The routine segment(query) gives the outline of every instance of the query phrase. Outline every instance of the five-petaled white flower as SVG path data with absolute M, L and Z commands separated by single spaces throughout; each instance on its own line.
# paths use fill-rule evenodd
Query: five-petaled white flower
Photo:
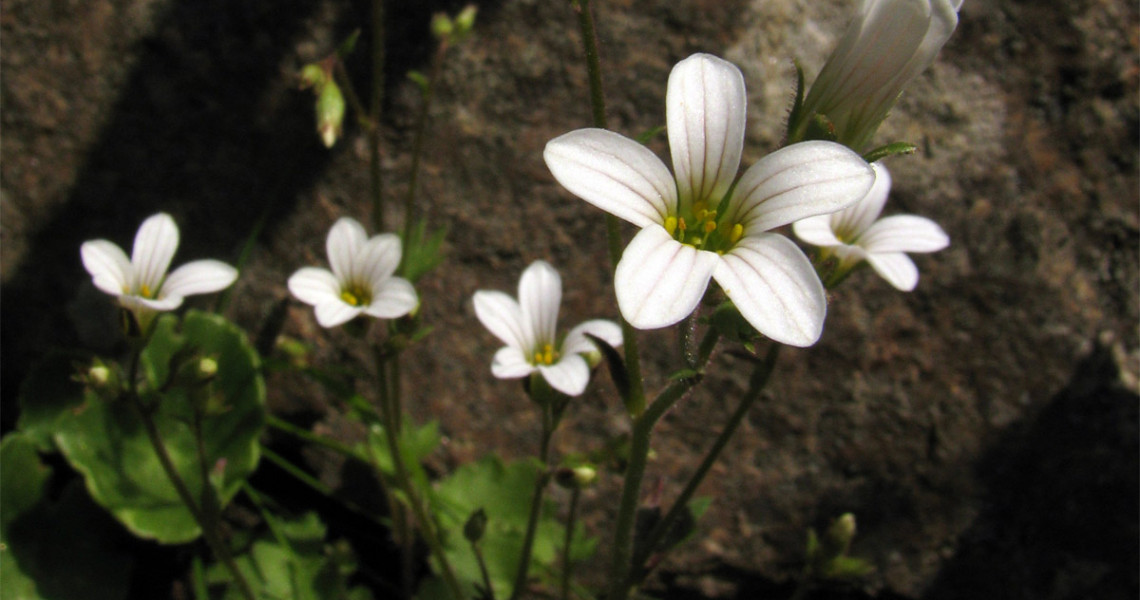
M 343 217 L 336 222 L 329 232 L 326 245 L 331 271 L 314 267 L 304 267 L 293 274 L 288 281 L 288 289 L 298 299 L 314 307 L 317 320 L 322 327 L 331 328 L 364 314 L 379 318 L 396 318 L 409 313 L 418 306 L 418 296 L 412 284 L 403 278 L 393 276 L 401 261 L 402 251 L 400 239 L 395 234 L 380 234 L 369 238 L 363 226 L 353 218 Z
M 696 54 L 676 64 L 669 77 L 666 101 L 667 129 L 675 177 L 658 157 L 640 143 L 602 129 L 579 129 L 548 142 L 543 156 L 555 179 L 571 192 L 599 208 L 642 228 L 625 250 L 615 272 L 615 290 L 621 314 L 635 327 L 645 329 L 661 328 L 681 321 L 696 308 L 713 277 L 745 318 L 756 330 L 776 341 L 797 346 L 809 346 L 819 339 L 826 310 L 825 292 L 809 261 L 791 240 L 770 230 L 809 216 L 834 212 L 860 199 L 875 179 L 869 166 L 856 153 L 836 143 L 819 141 L 794 144 L 764 157 L 737 179 L 746 123 L 746 92 L 742 74 L 733 64 L 708 54 Z
M 961 0 L 863 0 L 859 15 L 853 20 L 819 74 L 807 95 L 798 122 L 792 124 L 791 140 L 798 140 L 814 114 L 825 115 L 835 128 L 837 140 L 859 151 L 867 145 L 905 87 L 931 64 L 956 27 Z
M 916 287 L 919 277 L 917 268 L 906 252 L 928 253 L 942 250 L 949 245 L 949 237 L 937 224 L 926 218 L 910 215 L 897 215 L 878 219 L 890 192 L 891 180 L 888 170 L 879 163 L 873 163 L 876 176 L 875 184 L 862 200 L 848 208 L 832 214 L 813 217 L 796 222 L 793 226 L 794 234 L 804 242 L 820 247 L 825 256 L 834 255 L 838 260 L 835 273 L 836 277 L 842 277 L 864 259 L 881 276 L 900 291 L 911 291 Z
M 231 285 L 237 277 L 237 270 L 229 265 L 216 260 L 201 260 L 188 263 L 166 274 L 179 243 L 179 231 L 171 215 L 160 213 L 145 219 L 137 232 L 130 259 L 118 245 L 103 238 L 84 242 L 80 248 L 83 265 L 92 277 L 94 285 L 104 292 L 117 297 L 119 304 L 133 313 L 141 331 L 145 332 L 157 313 L 176 309 L 181 305 L 185 296 L 209 293 L 219 291 Z
M 526 377 L 537 371 L 555 390 L 570 396 L 580 395 L 585 389 L 590 377 L 590 367 L 583 355 L 598 353 L 596 346 L 585 334 L 591 334 L 616 347 L 622 344 L 621 328 L 615 323 L 607 320 L 591 320 L 574 327 L 559 345 L 556 335 L 556 327 L 562 292 L 561 278 L 556 270 L 546 262 L 536 261 L 525 270 L 520 278 L 517 301 L 503 292 L 482 290 L 474 294 L 474 305 L 477 317 L 486 328 L 506 345 L 497 351 L 492 362 L 492 374 L 502 380 Z

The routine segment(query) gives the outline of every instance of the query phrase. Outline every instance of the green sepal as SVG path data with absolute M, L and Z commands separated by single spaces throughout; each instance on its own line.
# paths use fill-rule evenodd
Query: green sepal
M 894 142 L 876 148 L 865 153 L 862 157 L 866 162 L 871 163 L 878 161 L 884 158 L 896 155 L 907 155 L 917 152 L 917 146 L 907 142 Z
M 631 386 L 628 372 L 621 354 L 607 342 L 599 337 L 587 332 L 585 336 L 591 340 L 601 353 L 609 369 L 612 379 L 623 402 L 630 414 L 638 414 L 645 408 L 643 407 L 635 413 L 635 407 L 630 405 L 635 401 L 631 397 Z
M 805 94 L 805 80 L 804 71 L 802 66 L 797 59 L 794 63 L 796 74 L 796 85 L 794 101 L 789 113 L 788 123 L 787 142 L 789 144 L 801 141 L 800 139 L 792 139 L 799 127 L 799 124 L 803 117 L 803 105 Z

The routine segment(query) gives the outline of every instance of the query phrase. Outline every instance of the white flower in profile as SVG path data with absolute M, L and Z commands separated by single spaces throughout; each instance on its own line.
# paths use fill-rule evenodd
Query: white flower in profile
M 344 217 L 337 221 L 329 231 L 326 247 L 331 270 L 313 267 L 303 267 L 288 279 L 288 289 L 299 300 L 314 307 L 317 320 L 322 327 L 329 328 L 345 323 L 362 314 L 380 318 L 393 319 L 409 313 L 419 305 L 418 296 L 412 284 L 405 279 L 393 276 L 401 261 L 402 249 L 399 237 L 393 234 L 381 234 L 369 237 L 361 224 L 352 218 Z
M 763 158 L 737 179 L 746 123 L 746 97 L 743 76 L 733 64 L 710 55 L 698 53 L 676 64 L 669 77 L 666 100 L 668 135 L 675 175 L 646 147 L 621 135 L 601 129 L 578 129 L 548 142 L 543 157 L 557 181 L 580 198 L 641 228 L 624 252 L 615 272 L 615 290 L 621 314 L 636 328 L 651 329 L 673 325 L 694 311 L 713 277 L 749 323 L 761 333 L 778 342 L 805 347 L 819 340 L 826 309 L 825 291 L 809 261 L 790 239 L 770 231 L 805 217 L 833 212 L 857 201 L 870 187 L 874 178 L 870 166 L 851 150 L 836 143 L 819 141 L 793 144 Z
M 897 215 L 878 219 L 886 202 L 891 187 L 891 177 L 886 168 L 879 163 L 873 163 L 876 176 L 875 185 L 861 200 L 851 207 L 832 214 L 813 217 L 796 222 L 793 226 L 794 234 L 806 243 L 821 247 L 824 257 L 835 256 L 839 261 L 836 267 L 836 278 L 841 278 L 860 262 L 865 261 L 881 276 L 900 291 L 912 291 L 917 285 L 919 274 L 914 263 L 905 252 L 929 253 L 941 250 L 949 245 L 949 237 L 937 224 L 926 218 L 910 215 Z
M 523 272 L 518 286 L 518 300 L 498 291 L 479 290 L 474 294 L 474 305 L 477 317 L 486 328 L 506 345 L 495 353 L 492 364 L 493 376 L 503 379 L 525 378 L 537 370 L 553 389 L 570 396 L 581 395 L 590 379 L 590 365 L 584 356 L 598 353 L 596 346 L 585 334 L 590 334 L 615 347 L 622 345 L 621 329 L 616 323 L 606 320 L 589 320 L 573 328 L 559 344 L 556 334 L 556 327 L 562 292 L 561 278 L 556 270 L 545 261 L 536 261 Z
M 94 285 L 102 291 L 116 297 L 120 305 L 133 313 L 141 331 L 145 332 L 157 313 L 176 309 L 181 305 L 185 296 L 210 293 L 222 290 L 234 282 L 238 273 L 234 267 L 216 260 L 201 260 L 188 263 L 166 274 L 179 243 L 179 231 L 171 215 L 160 213 L 150 217 L 143 222 L 136 234 L 130 259 L 119 246 L 105 239 L 90 240 L 82 244 L 80 251 L 83 265 L 92 277 Z
M 956 27 L 961 0 L 863 0 L 859 14 L 850 24 L 813 84 L 805 99 L 798 123 L 794 124 L 789 139 L 797 140 L 814 114 L 825 115 L 834 126 L 838 141 L 861 151 L 869 142 L 905 87 L 931 64 Z

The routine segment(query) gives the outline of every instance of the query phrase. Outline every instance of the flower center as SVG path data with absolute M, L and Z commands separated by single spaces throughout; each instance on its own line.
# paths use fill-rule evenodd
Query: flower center
M 730 223 L 726 220 L 721 220 L 718 224 L 718 215 L 716 210 L 709 210 L 705 201 L 694 202 L 688 215 L 670 216 L 666 218 L 664 226 L 667 232 L 677 241 L 701 250 L 713 251 L 721 254 L 730 249 L 743 237 L 743 226 L 739 223 Z
M 371 304 L 372 298 L 371 291 L 359 285 L 352 284 L 342 289 L 340 297 L 344 302 L 354 307 L 367 305 Z
M 533 357 L 534 364 L 539 365 L 553 365 L 560 357 L 560 353 L 555 350 L 552 344 L 544 344 L 540 350 L 536 351 Z
M 144 298 L 151 299 L 155 299 L 155 293 L 145 284 L 140 286 L 139 295 Z

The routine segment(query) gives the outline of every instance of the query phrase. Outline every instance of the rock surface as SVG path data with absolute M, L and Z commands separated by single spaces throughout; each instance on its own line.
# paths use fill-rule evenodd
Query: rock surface
M 949 250 L 916 259 L 923 275 L 916 292 L 903 295 L 864 271 L 833 292 L 824 337 L 815 348 L 784 352 L 771 385 L 700 492 L 715 498 L 697 539 L 670 557 L 657 584 L 722 597 L 749 597 L 758 581 L 783 582 L 797 575 L 806 531 L 847 510 L 857 514 L 860 532 L 853 550 L 877 566 L 866 592 L 915 598 L 1133 598 L 1137 590 L 1138 405 L 1140 200 L 1137 151 L 1140 20 L 1136 3 L 1110 0 L 1047 3 L 966 0 L 958 29 L 934 66 L 906 92 L 877 139 L 913 141 L 923 152 L 890 160 L 895 185 L 888 211 L 922 214 L 939 222 L 953 240 Z M 226 314 L 253 332 L 286 292 L 285 280 L 298 266 L 323 263 L 326 229 L 341 215 L 369 218 L 366 137 L 351 125 L 336 149 L 324 151 L 313 128 L 311 96 L 295 89 L 294 71 L 326 54 L 367 17 L 366 2 L 113 0 L 81 2 L 0 1 L 3 145 L 0 149 L 0 268 L 3 274 L 3 421 L 12 428 L 16 390 L 29 365 L 53 347 L 114 350 L 106 300 L 91 287 L 77 257 L 80 242 L 101 236 L 127 246 L 139 221 L 158 210 L 172 212 L 183 231 L 179 262 L 206 256 L 236 260 L 256 221 L 265 219 Z M 451 465 L 495 451 L 517 458 L 538 444 L 536 416 L 515 384 L 491 379 L 488 366 L 497 343 L 475 320 L 470 300 L 475 289 L 513 290 L 520 272 L 534 259 L 550 260 L 565 277 L 563 324 L 615 315 L 601 213 L 559 188 L 541 161 L 545 141 L 591 122 L 575 16 L 568 5 L 532 0 L 484 1 L 474 37 L 448 54 L 431 118 L 419 193 L 423 213 L 449 231 L 446 263 L 420 285 L 425 320 L 437 329 L 407 360 L 407 402 L 416 419 L 440 419 Z M 853 1 L 621 0 L 595 3 L 611 128 L 632 137 L 664 124 L 664 85 L 672 64 L 698 50 L 723 56 L 742 67 L 750 94 L 745 164 L 778 147 L 798 58 L 811 78 L 843 29 Z M 417 92 L 403 73 L 429 66 L 428 17 L 456 3 L 426 2 L 390 7 L 383 171 L 393 208 L 406 189 Z M 704 386 L 663 419 L 646 488 L 660 487 L 665 502 L 675 494 L 746 386 L 745 364 L 725 354 Z M 559 454 L 595 448 L 628 428 L 607 377 L 600 377 L 555 440 Z M 344 436 L 360 435 L 313 385 L 280 379 L 271 395 L 279 415 L 318 414 L 320 427 Z M 292 307 L 284 333 L 316 345 L 315 362 L 362 358 L 364 348 L 341 332 L 320 330 L 305 306 Z M 645 333 L 647 388 L 657 390 L 677 363 L 668 332 Z M 588 519 L 605 542 L 618 482 L 610 476 L 588 499 Z M 350 68 L 364 82 L 366 38 Z M 650 146 L 665 156 L 661 135 Z

